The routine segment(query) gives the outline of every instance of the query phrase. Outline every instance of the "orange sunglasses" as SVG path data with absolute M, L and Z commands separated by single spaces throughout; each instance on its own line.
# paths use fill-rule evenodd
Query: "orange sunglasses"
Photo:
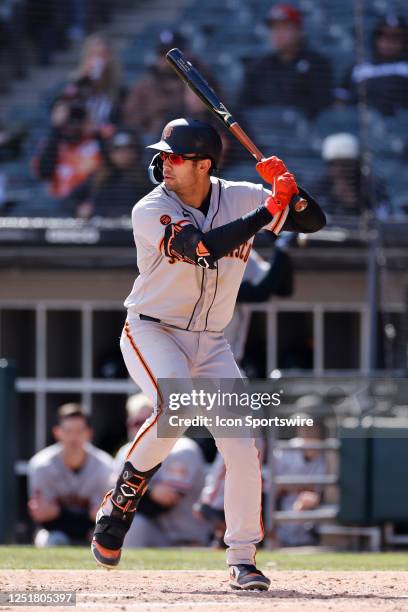
M 171 164 L 176 165 L 181 165 L 185 160 L 190 161 L 195 161 L 206 158 L 202 156 L 189 157 L 185 155 L 162 151 L 160 153 L 160 157 L 162 161 L 169 160 Z

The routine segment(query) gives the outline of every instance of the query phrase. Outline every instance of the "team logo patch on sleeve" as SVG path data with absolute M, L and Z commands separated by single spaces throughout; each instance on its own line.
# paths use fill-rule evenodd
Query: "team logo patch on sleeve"
M 162 215 L 160 218 L 160 223 L 165 226 L 170 224 L 171 223 L 171 219 L 169 215 Z

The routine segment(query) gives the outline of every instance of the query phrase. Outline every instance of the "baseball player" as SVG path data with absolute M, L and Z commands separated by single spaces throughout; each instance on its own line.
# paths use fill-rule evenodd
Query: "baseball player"
M 255 234 L 263 228 L 278 234 L 282 230 L 309 232 L 317 231 L 325 225 L 325 216 L 316 202 L 300 189 L 303 205 L 292 201 L 299 191 L 294 178 L 280 159 L 272 156 L 256 165 L 261 178 L 272 185 L 272 191 L 259 184 L 226 181 L 213 176 L 222 153 L 221 138 L 213 127 L 200 121 L 181 118 L 169 122 L 164 128 L 161 140 L 149 147 L 157 151 L 151 163 L 151 173 L 159 185 L 133 206 L 132 219 L 139 274 L 125 303 L 128 313 L 120 344 L 125 363 L 134 381 L 155 403 L 155 410 L 136 435 L 114 489 L 106 494 L 97 516 L 92 551 L 97 563 L 111 568 L 119 563 L 123 542 L 139 502 L 151 479 L 176 442 L 175 438 L 157 437 L 158 422 L 166 407 L 157 380 L 161 378 L 240 378 L 240 373 L 223 332 L 232 315 L 237 294 Z M 230 567 L 230 587 L 238 589 L 268 589 L 270 581 L 255 565 L 256 544 L 263 539 L 261 512 L 261 474 L 258 454 L 253 438 L 217 438 L 216 444 L 226 463 L 225 504 L 227 562 Z

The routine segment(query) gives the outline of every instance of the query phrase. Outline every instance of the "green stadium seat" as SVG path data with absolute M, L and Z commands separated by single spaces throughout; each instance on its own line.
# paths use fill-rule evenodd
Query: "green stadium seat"
M 249 181 L 257 183 L 261 183 L 262 179 L 256 171 L 255 166 L 256 163 L 255 160 L 253 162 L 236 164 L 230 166 L 220 172 L 220 176 L 226 180 L 237 181 Z

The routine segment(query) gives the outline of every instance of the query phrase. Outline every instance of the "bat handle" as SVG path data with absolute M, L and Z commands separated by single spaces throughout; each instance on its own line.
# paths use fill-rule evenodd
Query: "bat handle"
M 257 147 L 237 122 L 234 121 L 229 127 L 230 132 L 238 139 L 241 143 L 253 156 L 258 162 L 266 158 L 263 154 Z

